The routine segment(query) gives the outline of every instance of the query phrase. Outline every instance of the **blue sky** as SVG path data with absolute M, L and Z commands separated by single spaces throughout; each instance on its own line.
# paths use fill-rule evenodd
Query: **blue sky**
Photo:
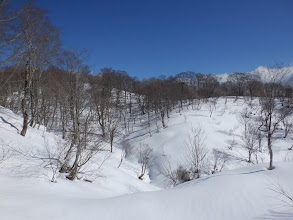
M 192 71 L 205 73 L 246 72 L 251 71 L 261 65 L 272 65 L 276 63 L 293 64 L 293 0 L 207 0 L 197 1 L 179 0 L 175 1 L 145 0 L 106 0 L 102 1 L 96 0 L 47 0 L 40 0 L 38 5 L 49 10 L 52 21 L 57 27 L 62 27 L 64 32 L 63 40 L 66 46 L 71 46 L 88 49 L 91 55 L 88 62 L 95 73 L 101 68 L 110 67 L 127 71 L 132 76 L 136 76 L 141 79 L 161 75 L 173 75 L 183 71 Z

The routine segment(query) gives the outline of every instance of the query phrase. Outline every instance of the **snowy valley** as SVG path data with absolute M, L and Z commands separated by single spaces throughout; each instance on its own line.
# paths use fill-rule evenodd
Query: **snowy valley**
M 167 220 L 293 220 L 293 59 L 292 52 L 293 0 L 226 1 L 211 0 L 179 1 L 77 1 L 0 0 L 0 220 Z
M 277 132 L 276 139 L 273 143 L 274 157 L 274 170 L 268 170 L 269 157 L 264 139 L 262 145 L 262 151 L 252 154 L 251 164 L 247 162 L 248 158 L 247 150 L 243 146 L 243 141 L 242 137 L 244 130 L 243 118 L 249 117 L 253 118 L 259 110 L 257 98 L 253 100 L 231 97 L 222 97 L 217 100 L 212 110 L 209 102 L 203 102 L 196 106 L 186 106 L 182 109 L 171 112 L 164 129 L 159 118 L 154 118 L 150 128 L 145 126 L 147 119 L 143 117 L 127 129 L 120 127 L 117 135 L 114 140 L 113 152 L 109 153 L 109 143 L 105 141 L 103 148 L 80 173 L 78 179 L 74 181 L 67 180 L 65 175 L 58 172 L 58 162 L 54 161 L 58 157 L 63 140 L 57 133 L 47 132 L 45 127 L 29 128 L 26 137 L 19 135 L 22 125 L 22 118 L 5 108 L 0 107 L 0 134 L 2 157 L 0 176 L 1 187 L 0 194 L 1 219 L 163 219 L 293 219 L 293 214 L 282 200 L 291 203 L 281 196 L 278 190 L 282 187 L 290 192 L 293 181 L 292 173 L 293 152 L 287 149 L 292 145 L 291 133 L 284 139 L 284 129 L 281 125 Z M 189 181 L 173 188 L 173 182 L 168 179 L 168 175 L 181 164 L 185 166 L 188 160 L 187 148 L 189 137 L 193 135 L 192 130 L 201 127 L 203 142 L 207 154 L 200 178 Z M 152 159 L 142 180 L 138 178 L 141 171 L 141 162 L 138 153 L 128 151 L 120 166 L 121 156 L 125 142 L 132 147 L 131 151 L 137 151 L 142 146 L 147 146 L 152 149 L 150 155 Z M 222 170 L 213 170 L 217 159 L 217 168 Z M 217 157 L 216 152 L 221 153 L 222 157 Z

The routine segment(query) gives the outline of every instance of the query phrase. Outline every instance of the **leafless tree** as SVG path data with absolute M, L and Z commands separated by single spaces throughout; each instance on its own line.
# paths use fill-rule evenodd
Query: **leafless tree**
M 225 152 L 214 148 L 212 152 L 212 174 L 216 173 L 217 172 L 221 172 L 225 166 L 225 164 L 231 160 L 231 158 L 229 154 Z
M 228 76 L 227 84 L 229 85 L 230 94 L 228 95 L 235 95 L 237 99 L 238 97 L 239 96 L 244 96 L 245 90 L 246 85 L 248 80 L 248 74 L 242 73 L 233 73 Z
M 124 137 L 121 143 L 121 154 L 120 161 L 118 167 L 118 169 L 121 165 L 125 157 L 128 156 L 133 153 L 133 147 Z
M 56 182 L 56 178 L 62 165 L 62 162 L 61 162 L 63 154 L 65 153 L 64 145 L 65 147 L 65 145 L 60 142 L 55 142 L 56 146 L 50 146 L 49 142 L 47 141 L 45 137 L 44 138 L 44 144 L 46 151 L 47 155 L 46 156 L 48 157 L 42 159 L 44 162 L 44 167 L 48 167 L 52 173 L 50 177 L 49 178 L 51 182 Z
M 219 98 L 215 97 L 213 98 L 209 98 L 207 102 L 208 109 L 210 114 L 209 113 L 210 117 L 211 117 L 213 113 L 216 109 L 217 103 L 217 99 Z
M 192 179 L 199 178 L 202 173 L 203 173 L 204 169 L 207 164 L 206 161 L 208 153 L 208 151 L 205 145 L 205 140 L 206 138 L 205 133 L 202 127 L 198 127 L 196 128 L 192 128 L 187 140 L 185 144 L 186 150 L 186 154 L 187 164 L 189 164 L 191 168 L 190 169 L 192 175 Z
M 45 11 L 29 3 L 25 7 L 22 14 L 19 17 L 20 28 L 22 32 L 20 40 L 23 46 L 22 49 L 23 56 L 22 56 L 25 66 L 24 95 L 22 101 L 23 127 L 21 135 L 25 137 L 29 123 L 33 123 L 37 114 L 38 104 L 38 98 L 37 98 L 39 90 L 36 84 L 42 77 L 42 73 L 44 69 L 55 57 L 56 52 L 60 45 L 59 32 L 50 22 Z M 32 115 L 31 119 L 29 121 L 29 115 L 30 111 Z
M 241 115 L 239 119 L 240 123 L 243 125 L 244 129 L 243 134 L 242 132 L 241 139 L 242 143 L 241 144 L 243 148 L 247 151 L 248 155 L 248 157 L 247 162 L 250 163 L 252 162 L 252 157 L 253 153 L 256 157 L 256 161 L 257 159 L 257 154 L 259 150 L 258 140 L 259 136 L 259 127 L 250 116 L 248 109 L 245 109 L 243 113 Z
M 166 157 L 164 161 L 163 162 L 161 169 L 161 173 L 165 176 L 167 183 L 166 185 L 168 186 L 173 185 L 171 186 L 176 186 L 180 184 L 191 180 L 191 173 L 189 169 L 184 166 L 180 164 L 175 170 L 173 170 L 171 165 L 170 158 Z
M 264 81 L 263 85 L 260 89 L 261 96 L 259 99 L 259 103 L 261 107 L 259 118 L 262 124 L 261 123 L 260 129 L 266 134 L 268 151 L 269 151 L 270 159 L 269 170 L 273 170 L 273 149 L 272 145 L 273 137 L 275 133 L 280 122 L 286 118 L 290 113 L 290 109 L 285 108 L 281 108 L 277 105 L 276 100 L 278 92 L 279 86 L 287 73 L 287 70 L 281 67 L 276 67 L 272 68 L 265 68 L 264 72 L 258 72 L 259 77 Z
M 84 77 L 82 77 L 83 74 L 87 74 L 83 71 L 87 71 L 84 61 L 85 57 L 84 52 L 72 49 L 72 50 L 64 52 L 64 58 L 63 62 L 64 68 L 69 75 L 70 88 L 69 101 L 69 110 L 72 123 L 71 140 L 71 144 L 68 150 L 64 159 L 64 162 L 59 172 L 68 172 L 69 163 L 69 159 L 75 147 L 76 147 L 75 160 L 74 164 L 71 169 L 70 179 L 75 179 L 78 169 L 79 160 L 81 156 L 82 149 L 82 132 L 88 131 L 89 122 L 92 117 L 92 111 L 88 94 L 87 86 L 86 85 L 86 81 L 83 81 Z M 80 130 L 82 125 L 84 130 Z M 87 133 L 83 135 L 87 138 Z
M 83 117 L 80 120 L 80 132 L 78 136 L 77 141 L 75 144 L 76 149 L 74 157 L 74 161 L 69 174 L 67 177 L 70 180 L 74 180 L 81 169 L 84 166 L 98 153 L 99 153 L 103 146 L 101 139 L 95 135 L 93 125 L 93 114 L 91 111 L 84 113 Z
M 108 116 L 107 133 L 109 134 L 110 144 L 110 151 L 112 154 L 113 150 L 113 147 L 114 139 L 116 135 L 119 124 L 119 120 L 117 112 L 116 113 L 115 109 L 110 109 L 108 112 Z
M 289 117 L 285 117 L 282 122 L 284 127 L 284 138 L 286 138 L 288 134 L 292 131 L 293 123 L 291 118 Z
M 152 150 L 147 144 L 140 143 L 139 147 L 138 148 L 136 153 L 139 160 L 140 165 L 141 163 L 141 168 L 140 175 L 137 177 L 142 180 L 144 175 L 145 175 L 147 168 L 149 168 L 152 164 L 153 161 Z
M 23 33 L 19 30 L 18 25 L 17 18 L 22 14 L 23 10 L 23 9 L 18 10 L 20 11 L 15 11 L 13 7 L 12 6 L 12 1 L 14 5 L 18 3 L 17 2 L 12 0 L 1 0 L 0 3 L 0 66 L 4 65 L 13 60 L 21 53 L 21 42 L 20 44 L 19 39 Z M 9 77 L 7 80 L 11 79 Z

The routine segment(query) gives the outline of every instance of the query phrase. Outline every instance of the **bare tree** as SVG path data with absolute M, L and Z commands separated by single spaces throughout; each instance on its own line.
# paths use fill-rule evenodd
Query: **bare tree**
M 282 122 L 284 127 L 284 138 L 286 138 L 288 134 L 292 131 L 293 123 L 291 118 L 287 117 L 285 117 Z
M 216 109 L 217 105 L 217 99 L 219 98 L 215 97 L 213 98 L 209 98 L 207 102 L 208 108 L 210 115 L 209 113 L 210 117 L 211 117 L 213 113 Z
M 75 147 L 77 148 L 75 155 L 75 161 L 73 167 L 70 169 L 72 172 L 69 179 L 75 179 L 78 170 L 78 166 L 79 160 L 82 150 L 82 140 L 81 133 L 85 131 L 88 132 L 88 126 L 89 120 L 93 117 L 91 108 L 90 110 L 91 105 L 88 103 L 90 102 L 86 85 L 83 75 L 87 69 L 84 63 L 85 56 L 83 51 L 78 51 L 72 49 L 72 50 L 64 52 L 64 58 L 63 62 L 64 68 L 69 75 L 70 88 L 69 101 L 69 110 L 72 123 L 71 140 L 71 144 L 64 159 L 64 162 L 59 172 L 68 172 L 69 163 L 69 159 Z M 80 130 L 83 125 L 85 130 Z
M 116 135 L 119 124 L 119 120 L 118 116 L 115 112 L 115 109 L 112 109 L 108 111 L 108 119 L 107 130 L 109 135 L 110 143 L 110 151 L 112 154 L 113 150 L 113 146 L 115 135 Z
M 161 169 L 161 173 L 165 176 L 167 183 L 168 187 L 169 185 L 176 186 L 180 184 L 191 180 L 191 173 L 189 169 L 184 166 L 180 164 L 175 170 L 173 170 L 171 165 L 170 158 L 166 157 L 162 165 Z
M 145 175 L 147 168 L 149 168 L 152 164 L 153 160 L 152 153 L 152 149 L 146 144 L 140 143 L 139 147 L 138 148 L 136 153 L 139 160 L 140 165 L 141 163 L 141 168 L 140 175 L 137 177 L 142 180 L 144 175 Z
M 124 137 L 121 143 L 122 148 L 121 150 L 121 154 L 120 161 L 118 167 L 118 169 L 121 165 L 125 157 L 128 156 L 133 153 L 133 146 L 131 146 L 131 145 Z
M 195 179 L 195 178 L 199 178 L 202 173 L 203 173 L 204 169 L 207 164 L 206 161 L 208 153 L 208 151 L 205 145 L 205 141 L 206 137 L 204 131 L 202 127 L 198 127 L 196 128 L 192 128 L 187 140 L 185 144 L 187 154 L 186 155 L 187 162 L 190 166 L 190 170 L 192 174 L 192 178 Z
M 287 70 L 281 67 L 277 67 L 273 68 L 266 68 L 261 72 L 258 73 L 259 78 L 261 78 L 264 82 L 260 90 L 261 97 L 259 99 L 259 103 L 261 107 L 259 118 L 262 124 L 261 123 L 260 129 L 266 134 L 267 140 L 267 145 L 270 157 L 269 171 L 273 169 L 273 150 L 272 145 L 273 137 L 275 133 L 280 122 L 286 118 L 290 113 L 290 109 L 285 108 L 281 108 L 277 105 L 276 100 L 278 93 L 279 86 L 285 76 L 288 72 Z
M 248 74 L 242 73 L 233 73 L 228 76 L 227 84 L 229 85 L 230 95 L 235 95 L 237 99 L 238 97 L 239 96 L 244 96 L 245 89 L 248 79 Z
M 256 162 L 257 160 L 257 153 L 259 150 L 258 140 L 259 136 L 259 126 L 257 126 L 255 122 L 251 119 L 249 113 L 247 109 L 246 108 L 239 119 L 240 123 L 244 126 L 244 130 L 241 136 L 241 140 L 242 142 L 241 144 L 243 148 L 247 151 L 248 155 L 248 157 L 247 162 L 250 163 L 252 162 L 252 155 L 254 154 L 256 157 Z
M 221 172 L 225 166 L 225 164 L 231 160 L 231 156 L 227 153 L 225 152 L 214 148 L 212 154 L 212 174 L 216 173 L 217 172 Z
M 67 177 L 70 180 L 74 180 L 77 176 L 82 167 L 86 165 L 103 147 L 101 139 L 99 139 L 94 133 L 93 124 L 93 113 L 89 111 L 89 112 L 85 113 L 83 117 L 80 120 L 80 131 L 76 144 L 75 143 L 76 150 L 74 158 L 74 161 L 69 174 Z
M 23 46 L 22 50 L 23 52 L 23 60 L 25 64 L 24 95 L 22 101 L 23 124 L 23 128 L 21 132 L 21 136 L 25 136 L 28 128 L 29 123 L 33 122 L 37 113 L 36 113 L 38 106 L 38 100 L 37 95 L 39 91 L 36 83 L 41 79 L 43 70 L 55 57 L 56 52 L 60 45 L 59 32 L 50 22 L 45 11 L 29 3 L 25 7 L 23 12 L 19 18 L 20 28 L 22 30 L 21 39 Z M 30 111 L 32 114 L 31 120 L 29 120 L 29 115 Z
M 56 145 L 54 146 L 50 146 L 49 142 L 47 141 L 45 137 L 44 138 L 44 143 L 47 155 L 46 154 L 47 158 L 42 158 L 42 159 L 44 162 L 44 166 L 45 168 L 48 167 L 52 173 L 50 177 L 49 178 L 51 182 L 56 182 L 56 178 L 62 165 L 62 162 L 61 162 L 63 154 L 65 153 L 64 145 L 60 142 L 55 142 Z
M 18 10 L 20 11 L 15 11 L 13 7 L 11 7 L 13 1 L 11 0 L 1 0 L 0 3 L 0 66 L 4 65 L 13 60 L 21 53 L 21 42 L 20 44 L 19 39 L 23 33 L 19 30 L 18 25 L 17 18 L 20 16 L 23 11 L 23 9 Z M 18 4 L 15 0 L 13 4 Z M 7 80 L 11 79 L 9 77 Z

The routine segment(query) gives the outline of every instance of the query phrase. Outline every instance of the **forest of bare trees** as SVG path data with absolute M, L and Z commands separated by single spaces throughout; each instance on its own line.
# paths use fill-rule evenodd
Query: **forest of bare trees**
M 174 109 L 180 113 L 186 106 L 196 110 L 200 102 L 211 102 L 211 115 L 215 104 L 210 100 L 215 100 L 221 96 L 232 96 L 236 99 L 242 95 L 251 99 L 258 97 L 261 110 L 259 126 L 250 126 L 249 121 L 245 126 L 249 127 L 243 137 L 243 140 L 247 145 L 249 163 L 257 145 L 250 138 L 255 136 L 257 132 L 263 132 L 267 139 L 271 160 L 269 169 L 273 168 L 272 142 L 275 131 L 280 123 L 286 122 L 286 117 L 291 114 L 293 90 L 291 86 L 282 83 L 282 79 L 286 73 L 284 68 L 267 68 L 271 78 L 268 82 L 263 80 L 256 74 L 234 73 L 228 76 L 227 81 L 220 83 L 218 77 L 214 74 L 204 74 L 193 72 L 182 72 L 174 76 L 168 77 L 162 76 L 141 81 L 128 75 L 126 71 L 103 68 L 97 73 L 92 73 L 86 61 L 88 56 L 87 52 L 83 50 L 64 47 L 60 39 L 61 31 L 53 25 L 48 17 L 48 12 L 30 2 L 18 10 L 9 7 L 13 1 L 1 0 L 0 5 L 0 43 L 1 47 L 0 72 L 0 105 L 10 109 L 14 112 L 23 116 L 23 126 L 20 135 L 25 136 L 29 126 L 34 127 L 44 126 L 50 131 L 54 131 L 70 142 L 62 162 L 59 172 L 68 173 L 67 179 L 74 180 L 82 166 L 87 163 L 100 147 L 100 140 L 106 140 L 110 145 L 109 151 L 113 152 L 113 143 L 118 131 L 118 126 L 124 128 L 125 132 L 129 132 L 133 123 L 138 123 L 138 119 L 142 114 L 149 119 L 145 126 L 150 127 L 151 123 L 159 123 L 162 128 L 168 127 L 167 120 Z M 199 177 L 201 165 L 195 162 L 193 169 L 193 175 Z M 92 124 L 97 125 L 101 130 L 94 130 Z M 146 170 L 143 164 L 141 177 Z M 277 105 L 276 100 L 280 101 L 283 105 Z M 192 155 L 203 157 L 206 155 Z M 133 107 L 135 102 L 138 108 Z M 96 144 L 92 145 L 93 139 Z

